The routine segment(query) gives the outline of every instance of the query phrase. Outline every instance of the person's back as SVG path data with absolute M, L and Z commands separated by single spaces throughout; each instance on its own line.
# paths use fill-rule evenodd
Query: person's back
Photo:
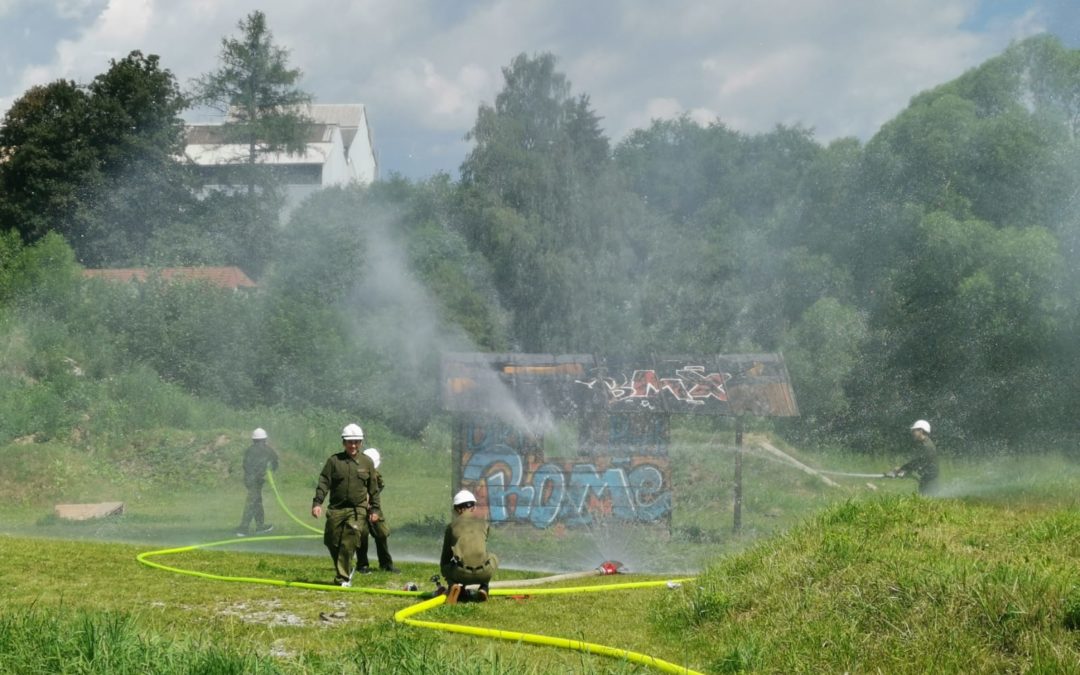
M 251 521 L 255 522 L 257 534 L 265 534 L 272 530 L 273 526 L 264 522 L 264 511 L 262 503 L 262 489 L 268 466 L 276 471 L 278 466 L 278 458 L 276 453 L 267 443 L 268 435 L 264 429 L 258 428 L 252 432 L 252 442 L 245 452 L 243 459 L 244 483 L 247 493 L 243 515 L 236 531 L 236 536 L 247 536 Z
M 452 557 L 457 559 L 465 567 L 480 568 L 488 558 L 486 547 L 489 525 L 486 521 L 475 516 L 473 511 L 466 511 L 455 516 L 453 520 L 447 529 L 447 536 L 450 546 Z
M 487 599 L 489 582 L 498 566 L 498 558 L 487 550 L 487 539 L 490 527 L 486 520 L 475 513 L 476 497 L 466 489 L 454 496 L 453 505 L 455 516 L 445 530 L 442 552 L 440 558 L 440 570 L 451 586 L 446 602 L 452 603 L 456 601 L 464 585 L 479 584 L 477 598 L 482 601 Z
M 246 449 L 243 461 L 243 467 L 245 479 L 245 484 L 262 483 L 268 467 L 276 471 L 278 463 L 277 455 L 265 441 L 256 440 Z

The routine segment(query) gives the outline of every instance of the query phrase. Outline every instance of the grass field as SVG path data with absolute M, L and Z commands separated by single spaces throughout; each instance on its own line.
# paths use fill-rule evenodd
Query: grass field
M 1057 455 L 942 462 L 944 499 L 912 498 L 913 482 L 836 478 L 839 487 L 758 454 L 748 454 L 744 466 L 743 529 L 731 532 L 731 448 L 688 432 L 672 448 L 676 506 L 670 531 L 552 532 L 503 527 L 493 532 L 491 545 L 507 563 L 498 578 L 536 576 L 531 570 L 581 570 L 613 557 L 628 563 L 636 580 L 689 572 L 698 578 L 680 587 L 493 600 L 485 605 L 440 607 L 424 619 L 560 636 L 637 651 L 707 672 L 1080 672 L 1080 524 L 1077 463 Z M 414 599 L 211 580 L 152 569 L 134 560 L 143 551 L 226 539 L 235 527 L 244 499 L 232 470 L 242 443 L 228 441 L 204 452 L 203 465 L 224 467 L 224 477 L 203 473 L 168 489 L 155 479 L 131 480 L 143 468 L 92 468 L 95 479 L 68 492 L 62 485 L 0 508 L 0 672 L 112 673 L 116 672 L 455 673 L 644 672 L 642 666 L 577 652 L 426 631 L 393 623 L 392 616 Z M 388 488 L 383 504 L 394 531 L 390 542 L 404 574 L 363 577 L 363 583 L 393 589 L 410 580 L 430 589 L 450 489 L 448 453 L 393 440 L 382 444 Z M 331 563 L 318 537 L 256 541 L 153 558 L 160 563 L 216 575 L 319 582 L 331 579 Z M 314 524 L 306 510 L 321 459 L 285 451 L 276 481 L 290 511 Z M 124 516 L 74 524 L 51 517 L 51 496 L 75 500 L 120 499 L 128 505 Z M 900 458 L 805 454 L 786 448 L 810 466 L 870 473 L 892 466 Z M 276 534 L 311 534 L 284 516 L 267 487 L 264 500 Z M 218 433 L 176 447 L 214 447 Z M 65 476 L 77 478 L 84 457 L 71 457 Z M 7 464 L 0 481 L 15 473 Z

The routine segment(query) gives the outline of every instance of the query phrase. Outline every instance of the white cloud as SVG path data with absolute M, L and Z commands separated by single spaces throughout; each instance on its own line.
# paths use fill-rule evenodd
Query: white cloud
M 620 93 L 609 96 L 603 82 L 593 91 L 597 102 L 619 101 L 619 109 L 606 111 L 609 132 L 616 137 L 640 125 L 657 99 L 680 101 L 698 119 L 713 119 L 710 111 L 717 111 L 726 125 L 750 132 L 766 131 L 778 123 L 800 123 L 816 129 L 823 140 L 842 135 L 870 136 L 883 123 L 899 112 L 915 93 L 948 80 L 1001 50 L 1011 37 L 1032 33 L 1032 13 L 997 24 L 993 30 L 978 32 L 964 26 L 978 8 L 975 0 L 909 0 L 903 3 L 852 3 L 845 0 L 764 0 L 760 2 L 668 2 L 638 6 L 624 15 L 625 42 L 636 48 L 626 52 L 627 67 L 643 73 L 639 79 L 619 81 Z M 660 117 L 674 116 L 669 108 Z
M 684 106 L 675 98 L 653 98 L 646 102 L 646 110 L 648 118 L 653 119 L 667 120 L 679 117 L 684 110 Z
M 841 0 L 659 0 L 649 3 L 561 0 L 478 0 L 446 3 L 441 0 L 321 0 L 305 3 L 281 0 L 119 0 L 63 0 L 54 6 L 83 22 L 73 38 L 58 42 L 48 62 L 8 64 L 20 89 L 0 92 L 0 111 L 29 86 L 64 77 L 87 81 L 132 49 L 158 54 L 183 84 L 216 66 L 222 37 L 237 35 L 236 23 L 256 8 L 265 11 L 276 41 L 290 50 L 292 64 L 304 70 L 302 85 L 322 101 L 366 102 L 378 138 L 437 133 L 461 136 L 472 126 L 479 103 L 492 101 L 502 84 L 501 69 L 518 53 L 554 52 L 577 93 L 587 93 L 614 141 L 653 118 L 671 118 L 686 113 L 703 125 L 719 117 L 726 125 L 748 132 L 766 131 L 778 123 L 801 123 L 815 128 L 823 141 L 843 134 L 867 137 L 904 107 L 915 93 L 953 78 L 1003 49 L 1010 40 L 1040 31 L 1038 12 L 1000 14 L 973 28 L 967 22 L 991 0 L 907 0 L 902 3 L 860 3 Z M 24 0 L 0 0 L 0 16 L 14 11 Z M 426 149 L 431 155 L 446 152 L 457 143 Z
M 441 130 L 468 128 L 475 117 L 478 102 L 483 95 L 493 89 L 493 79 L 489 71 L 475 63 L 452 67 L 447 73 L 427 58 L 419 58 L 377 74 L 372 83 L 382 99 L 391 99 L 395 112 L 413 115 L 426 126 Z

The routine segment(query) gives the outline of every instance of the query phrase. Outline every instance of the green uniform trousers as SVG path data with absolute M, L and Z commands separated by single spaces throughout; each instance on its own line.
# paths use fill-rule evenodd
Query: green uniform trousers
M 363 507 L 340 509 L 328 509 L 326 513 L 326 523 L 324 533 L 324 542 L 335 565 L 335 583 L 339 584 L 349 580 L 352 570 L 352 565 L 361 537 L 367 536 L 367 509 Z
M 265 518 L 264 513 L 262 497 L 262 491 L 263 485 L 261 481 L 257 483 L 249 483 L 247 486 L 247 495 L 244 509 L 238 531 L 247 531 L 253 519 L 257 528 L 263 528 Z
M 393 560 L 388 547 L 388 538 L 391 531 L 383 518 L 376 522 L 367 524 L 370 536 L 374 538 L 379 567 L 385 571 L 393 567 Z M 368 566 L 369 536 L 362 536 L 360 542 L 357 556 L 359 566 Z
M 498 567 L 498 559 L 496 555 L 490 553 L 488 558 L 481 567 L 469 567 L 457 564 L 450 564 L 441 566 L 441 572 L 450 584 L 460 584 L 467 585 L 478 584 L 484 587 L 489 583 Z

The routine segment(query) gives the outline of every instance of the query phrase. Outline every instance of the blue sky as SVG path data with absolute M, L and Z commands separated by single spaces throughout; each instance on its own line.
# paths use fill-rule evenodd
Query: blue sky
M 464 138 L 482 102 L 492 102 L 502 83 L 500 70 L 518 53 L 554 52 L 576 93 L 587 93 L 613 142 L 652 120 L 685 114 L 704 124 L 717 119 L 749 134 L 796 122 L 812 128 L 822 142 L 847 135 L 867 139 L 920 91 L 953 78 L 1003 50 L 1013 40 L 1050 31 L 1072 48 L 1080 47 L 1080 2 L 1069 0 L 906 0 L 902 2 L 847 0 L 654 0 L 650 2 L 553 0 L 313 0 L 303 3 L 287 0 L 0 0 L 0 112 L 30 86 L 64 78 L 86 83 L 132 49 L 158 54 L 182 84 L 215 67 L 222 37 L 236 34 L 236 23 L 252 10 L 263 9 L 278 43 L 290 50 L 292 63 L 304 70 L 303 86 L 320 102 L 361 102 L 367 104 L 382 169 L 420 179 L 442 170 L 455 174 L 469 147 Z

